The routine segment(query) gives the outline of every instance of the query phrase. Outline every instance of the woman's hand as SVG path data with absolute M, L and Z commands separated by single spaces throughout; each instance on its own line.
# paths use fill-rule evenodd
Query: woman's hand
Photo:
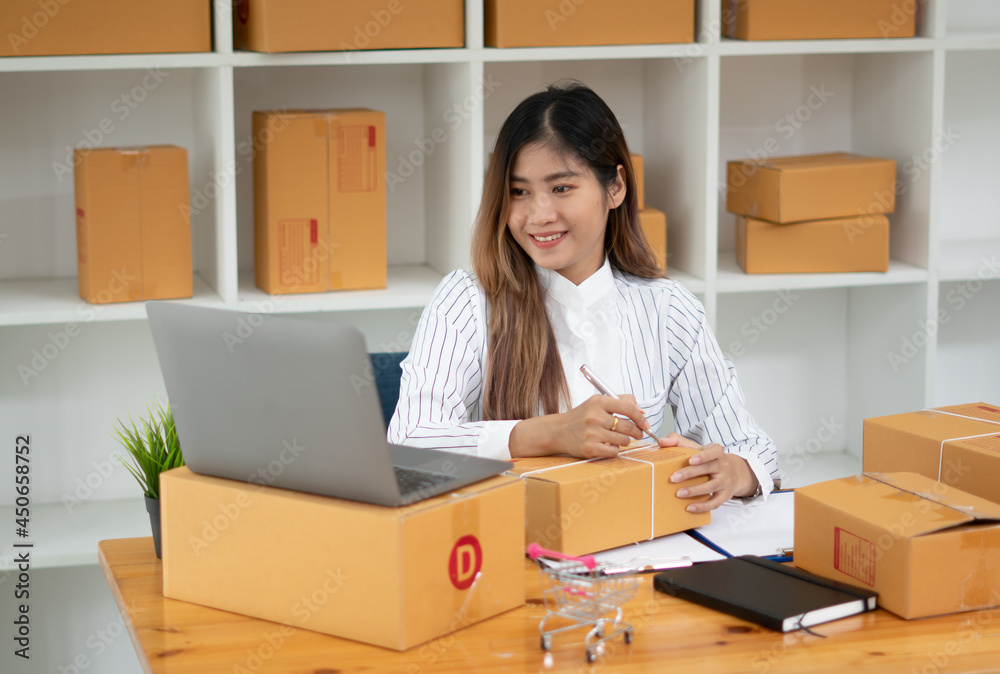
M 583 458 L 609 457 L 618 455 L 620 448 L 643 436 L 642 430 L 649 427 L 649 423 L 631 395 L 623 395 L 617 400 L 608 396 L 595 395 L 578 406 L 564 413 L 546 415 L 520 421 L 514 427 L 510 435 L 509 448 L 512 457 L 540 456 L 555 454 L 566 454 Z
M 735 454 L 727 453 L 721 445 L 713 444 L 702 447 L 696 443 L 676 433 L 672 433 L 659 441 L 662 447 L 678 446 L 699 449 L 699 453 L 689 459 L 689 465 L 675 472 L 671 477 L 671 482 L 677 483 L 702 475 L 707 475 L 709 479 L 705 482 L 678 490 L 676 494 L 679 498 L 689 498 L 710 494 L 710 499 L 690 504 L 686 509 L 690 512 L 706 512 L 714 509 L 735 496 L 739 497 L 752 495 L 757 489 L 757 479 L 746 460 Z

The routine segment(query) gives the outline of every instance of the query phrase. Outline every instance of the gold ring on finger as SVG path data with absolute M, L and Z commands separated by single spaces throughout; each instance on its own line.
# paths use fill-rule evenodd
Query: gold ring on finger
M 613 419 L 613 423 L 611 428 L 609 429 L 613 432 L 615 431 L 619 420 L 618 416 L 614 416 Z

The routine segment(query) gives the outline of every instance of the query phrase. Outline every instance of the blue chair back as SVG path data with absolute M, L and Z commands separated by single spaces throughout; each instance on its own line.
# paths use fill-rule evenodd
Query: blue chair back
M 396 408 L 400 392 L 401 372 L 400 363 L 407 355 L 406 351 L 397 353 L 371 353 L 370 357 L 374 371 L 376 386 L 383 414 L 386 429 Z

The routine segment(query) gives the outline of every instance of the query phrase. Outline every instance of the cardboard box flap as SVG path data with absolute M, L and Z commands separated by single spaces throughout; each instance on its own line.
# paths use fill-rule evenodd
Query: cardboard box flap
M 865 477 L 925 500 L 931 501 L 962 516 L 962 521 L 927 529 L 918 533 L 927 533 L 952 526 L 957 523 L 990 522 L 1000 522 L 1000 505 L 957 489 L 915 473 L 864 473 Z M 933 519 L 928 519 L 928 524 L 934 524 Z

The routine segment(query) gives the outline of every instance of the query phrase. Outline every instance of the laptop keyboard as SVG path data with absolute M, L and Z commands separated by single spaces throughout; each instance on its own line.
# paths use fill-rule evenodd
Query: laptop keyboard
M 426 490 L 434 487 L 439 484 L 457 479 L 455 476 L 444 473 L 394 466 L 397 482 L 399 486 L 401 494 L 405 496 L 421 490 Z

